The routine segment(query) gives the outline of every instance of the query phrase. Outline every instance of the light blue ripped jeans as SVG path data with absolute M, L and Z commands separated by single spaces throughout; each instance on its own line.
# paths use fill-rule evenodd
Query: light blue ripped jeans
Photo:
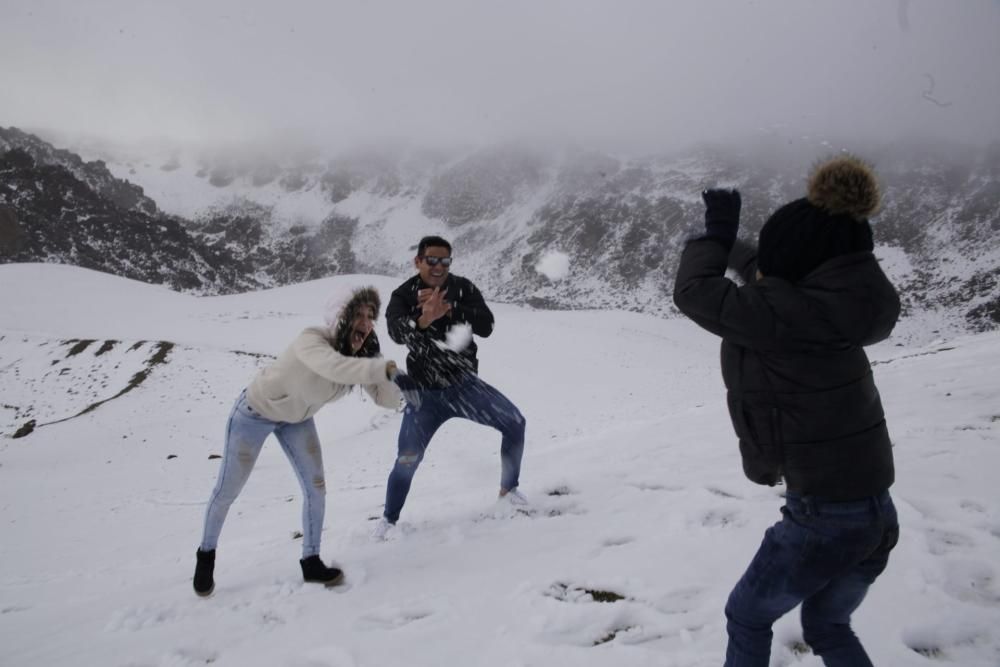
M 303 558 L 319 554 L 325 510 L 325 476 L 319 439 L 312 417 L 300 423 L 274 422 L 260 415 L 248 403 L 244 389 L 233 407 L 228 422 L 220 473 L 207 506 L 201 549 L 206 552 L 215 549 L 225 520 L 230 507 L 243 488 L 253 468 L 268 435 L 273 433 L 291 463 L 303 491 Z

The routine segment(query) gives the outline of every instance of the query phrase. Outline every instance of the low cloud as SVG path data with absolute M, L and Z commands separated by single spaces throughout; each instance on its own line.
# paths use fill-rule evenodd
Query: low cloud
M 518 140 L 571 142 L 606 150 L 646 152 L 693 142 L 772 134 L 871 137 L 928 136 L 974 142 L 1000 139 L 1000 39 L 1000 4 L 994 0 L 849 2 L 776 0 L 654 2 L 640 1 L 469 2 L 464 0 L 349 2 L 201 2 L 147 3 L 119 1 L 39 3 L 15 0 L 5 3 L 0 38 L 0 123 L 130 141 L 157 137 L 209 143 L 290 138 L 335 147 L 382 139 L 400 139 L 434 145 Z

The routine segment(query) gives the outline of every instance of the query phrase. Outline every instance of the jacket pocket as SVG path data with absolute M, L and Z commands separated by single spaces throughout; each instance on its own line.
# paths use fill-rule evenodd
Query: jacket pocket
M 781 461 L 778 455 L 777 448 L 769 444 L 753 444 L 741 439 L 739 444 L 744 472 L 747 478 L 755 483 L 764 485 L 773 486 L 779 483 L 782 478 L 782 468 Z
M 742 396 L 730 394 L 728 400 L 730 414 L 739 443 L 743 469 L 747 478 L 756 483 L 773 486 L 781 480 L 783 459 L 778 439 L 780 426 L 776 421 L 776 408 L 764 405 L 755 405 L 744 400 Z
M 744 473 L 755 483 L 773 486 L 781 481 L 784 461 L 781 443 L 780 418 L 777 407 L 762 407 L 755 410 L 743 410 L 742 414 L 749 438 L 746 442 L 746 448 L 741 441 L 741 453 L 743 457 Z

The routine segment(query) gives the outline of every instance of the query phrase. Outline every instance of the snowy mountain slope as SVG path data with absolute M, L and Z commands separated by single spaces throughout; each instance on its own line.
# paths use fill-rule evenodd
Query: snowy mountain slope
M 0 281 L 20 288 L 0 291 L 0 369 L 5 402 L 66 416 L 98 394 L 83 376 L 107 377 L 110 390 L 146 362 L 125 352 L 127 341 L 166 341 L 176 344 L 138 387 L 82 415 L 11 440 L 8 419 L 0 443 L 0 663 L 16 665 L 326 665 L 718 665 L 725 648 L 724 600 L 780 506 L 779 491 L 745 481 L 724 406 L 715 340 L 687 322 L 618 311 L 544 312 L 497 304 L 497 331 L 481 343 L 482 374 L 519 404 L 529 423 L 522 487 L 533 501 L 533 515 L 509 514 L 495 506 L 499 438 L 488 429 L 453 421 L 440 430 L 417 477 L 399 528 L 387 544 L 370 543 L 371 519 L 379 515 L 400 417 L 356 393 L 318 415 L 327 471 L 328 504 L 323 553 L 346 568 L 348 585 L 335 591 L 302 585 L 298 567 L 299 493 L 292 473 L 273 441 L 268 443 L 221 536 L 216 593 L 206 600 L 192 595 L 190 581 L 205 501 L 215 478 L 226 416 L 236 394 L 267 356 L 279 352 L 301 327 L 318 321 L 325 300 L 358 284 L 375 284 L 385 293 L 404 277 L 344 276 L 257 293 L 198 298 L 89 271 L 52 265 L 0 265 Z M 920 666 L 933 663 L 994 667 L 1000 658 L 1000 499 L 996 494 L 1000 336 L 990 333 L 910 348 L 891 340 L 870 350 L 895 445 L 902 538 L 887 569 L 855 617 L 856 629 L 878 665 Z M 778 623 L 772 665 L 818 666 L 818 659 L 802 651 L 797 617 Z M 123 344 L 99 356 L 96 341 L 67 359 L 65 340 L 120 340 Z M 378 323 L 387 357 L 403 358 Z M 41 371 L 73 363 L 65 376 Z M 13 367 L 34 382 L 11 381 Z
M 521 146 L 497 146 L 448 155 L 389 148 L 355 152 L 334 158 L 176 156 L 138 163 L 107 162 L 116 175 L 137 181 L 167 210 L 188 216 L 212 243 L 222 228 L 233 227 L 225 248 L 262 267 L 276 285 L 342 272 L 394 273 L 408 270 L 414 242 L 426 233 L 440 233 L 453 241 L 461 267 L 496 299 L 551 308 L 620 308 L 670 315 L 669 289 L 681 243 L 702 218 L 699 191 L 709 185 L 735 185 L 744 192 L 743 233 L 751 239 L 774 208 L 804 193 L 804 176 L 813 161 L 838 149 L 839 142 L 804 138 L 785 141 L 774 138 L 752 146 L 705 147 L 673 155 L 620 157 L 574 149 L 553 150 Z M 1000 320 L 1000 249 L 995 232 L 1000 226 L 1000 146 L 972 147 L 915 144 L 856 147 L 874 164 L 883 181 L 886 205 L 873 221 L 880 252 L 905 257 L 909 270 L 891 276 L 900 285 L 908 313 L 937 312 L 934 318 L 950 332 L 993 329 Z M 535 269 L 540 258 L 554 250 L 570 256 L 570 271 L 563 281 L 552 281 Z
M 605 308 L 674 315 L 669 293 L 683 241 L 700 226 L 703 209 L 698 193 L 709 184 L 739 186 L 744 196 L 742 235 L 751 240 L 774 208 L 804 193 L 804 178 L 812 161 L 837 149 L 838 143 L 814 138 L 785 142 L 775 137 L 752 146 L 702 147 L 682 153 L 639 158 L 607 155 L 581 150 L 504 145 L 448 153 L 387 146 L 330 156 L 278 147 L 266 152 L 245 147 L 210 154 L 172 149 L 136 155 L 134 151 L 90 153 L 91 163 L 13 128 L 2 135 L 16 137 L 38 164 L 0 170 L 0 259 L 7 261 L 59 261 L 207 294 L 229 293 L 355 273 L 394 274 L 409 271 L 416 240 L 429 233 L 442 234 L 455 244 L 456 270 L 474 279 L 492 299 L 544 308 Z M 879 255 L 894 259 L 885 266 L 901 292 L 913 342 L 926 342 L 937 336 L 995 329 L 1000 319 L 1000 217 L 1000 148 L 910 144 L 860 147 L 883 179 L 885 206 L 873 221 Z M 94 189 L 98 203 L 81 207 L 70 170 L 52 184 L 51 169 L 68 169 L 68 156 L 122 184 L 133 178 L 166 213 L 153 216 L 126 211 Z M 537 269 L 541 260 L 555 251 L 568 258 L 568 269 L 560 279 Z M 41 195 L 31 195 L 33 181 L 47 184 Z
M 224 249 L 210 247 L 196 240 L 180 221 L 160 214 L 124 208 L 62 164 L 39 162 L 25 149 L 17 148 L 0 153 L 0 262 L 47 261 L 106 271 L 130 278 L 200 293 L 215 293 L 255 287 L 260 284 L 253 276 L 253 267 L 237 260 Z

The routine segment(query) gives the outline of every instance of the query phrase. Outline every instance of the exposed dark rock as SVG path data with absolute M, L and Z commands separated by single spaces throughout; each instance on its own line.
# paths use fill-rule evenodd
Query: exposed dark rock
M 0 155 L 0 209 L 16 212 L 13 243 L 0 243 L 0 263 L 37 261 L 71 264 L 151 283 L 164 284 L 176 289 L 204 293 L 221 293 L 253 289 L 259 285 L 249 267 L 239 263 L 225 249 L 205 247 L 178 220 L 158 213 L 150 214 L 145 209 L 156 211 L 155 206 L 135 205 L 125 208 L 94 189 L 61 163 L 41 164 L 24 148 L 13 148 Z
M 15 210 L 9 206 L 0 205 L 0 256 L 7 254 L 14 254 L 19 250 L 25 235 L 18 222 Z
M 84 162 L 79 156 L 67 150 L 57 149 L 48 143 L 35 136 L 14 128 L 0 128 L 0 154 L 19 148 L 29 155 L 39 165 L 57 165 L 63 167 L 95 192 L 121 209 L 153 215 L 157 213 L 156 203 L 145 195 L 142 188 L 112 175 L 103 161 Z M 22 163 L 19 167 L 27 167 Z

